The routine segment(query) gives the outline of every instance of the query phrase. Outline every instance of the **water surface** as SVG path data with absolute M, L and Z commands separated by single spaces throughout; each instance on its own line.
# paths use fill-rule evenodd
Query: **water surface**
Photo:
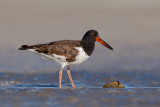
M 159 79 L 160 71 L 148 71 L 144 72 L 136 71 L 113 71 L 115 70 L 107 72 L 88 72 L 86 71 L 72 72 L 72 76 L 74 81 L 77 88 L 76 89 L 72 89 L 68 78 L 66 72 L 64 72 L 62 84 L 62 89 L 58 89 L 58 72 L 38 72 L 12 73 L 4 72 L 0 72 L 0 79 L 1 77 L 0 86 L 0 104 L 6 107 L 16 106 L 18 107 L 25 106 L 23 107 L 34 106 L 46 107 L 59 106 L 79 106 L 77 107 L 86 106 L 91 106 L 95 107 L 100 106 L 118 106 L 122 107 L 127 106 L 143 106 L 141 107 L 151 106 L 158 107 L 160 103 L 160 77 Z M 108 82 L 113 81 L 117 81 L 117 80 L 121 81 L 125 88 L 121 89 L 109 88 L 105 89 L 101 87 Z

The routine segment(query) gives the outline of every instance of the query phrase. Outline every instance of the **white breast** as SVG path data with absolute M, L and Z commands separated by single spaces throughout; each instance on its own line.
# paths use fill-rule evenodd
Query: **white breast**
M 79 52 L 77 56 L 76 57 L 76 61 L 70 63 L 69 65 L 77 65 L 81 63 L 90 57 L 87 55 L 82 47 L 76 47 L 75 50 L 76 48 Z

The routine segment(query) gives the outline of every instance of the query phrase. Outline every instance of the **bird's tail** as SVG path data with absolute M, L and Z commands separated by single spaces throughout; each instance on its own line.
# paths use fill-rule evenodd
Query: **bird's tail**
M 19 48 L 17 49 L 22 50 L 32 49 L 31 48 L 31 47 L 27 45 L 23 45 Z

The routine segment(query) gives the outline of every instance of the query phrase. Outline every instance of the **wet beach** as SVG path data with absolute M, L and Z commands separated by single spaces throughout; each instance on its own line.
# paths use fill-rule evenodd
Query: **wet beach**
M 71 85 L 66 73 L 64 72 L 62 84 L 62 89 L 58 89 L 58 72 L 53 72 L 49 71 L 45 73 L 41 71 L 34 72 L 16 73 L 4 72 L 0 72 L 0 79 L 1 77 L 0 86 L 0 102 L 1 106 L 6 107 L 16 106 L 17 107 L 31 107 L 35 106 L 42 107 L 65 106 L 63 107 L 76 106 L 80 107 L 85 106 L 91 106 L 95 107 L 102 106 L 116 106 L 120 107 L 129 106 L 135 107 L 136 106 L 147 107 L 151 106 L 158 107 L 160 103 L 160 77 L 159 79 L 160 72 L 155 70 L 156 71 L 148 71 L 144 72 L 136 71 L 118 71 L 112 70 L 114 71 L 100 72 L 90 72 L 86 71 L 72 72 L 73 79 L 76 85 L 76 89 L 71 88 Z M 102 86 L 108 82 L 117 80 L 121 81 L 125 87 L 124 89 L 112 88 L 102 88 Z

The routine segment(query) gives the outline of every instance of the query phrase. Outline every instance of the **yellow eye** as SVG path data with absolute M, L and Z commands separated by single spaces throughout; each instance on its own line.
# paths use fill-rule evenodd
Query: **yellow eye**
M 91 35 L 94 35 L 94 33 L 91 33 Z

